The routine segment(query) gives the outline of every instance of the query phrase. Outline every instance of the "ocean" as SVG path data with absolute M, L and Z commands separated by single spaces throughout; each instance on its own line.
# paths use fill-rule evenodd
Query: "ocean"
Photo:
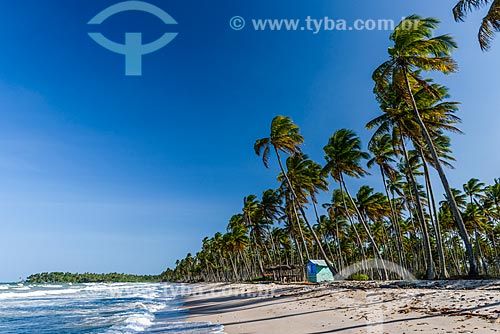
M 182 310 L 182 298 L 188 290 L 184 286 L 175 284 L 145 283 L 122 283 L 106 284 L 76 284 L 72 285 L 62 284 L 53 285 L 43 284 L 0 284 L 0 334 L 118 334 L 153 333 L 158 334 L 165 333 L 194 334 L 222 333 L 222 326 L 205 323 L 185 322 L 186 312 Z

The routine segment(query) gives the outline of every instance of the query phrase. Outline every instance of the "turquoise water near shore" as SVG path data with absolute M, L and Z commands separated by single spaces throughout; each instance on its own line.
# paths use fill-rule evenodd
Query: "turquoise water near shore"
M 200 334 L 221 332 L 222 327 L 205 323 L 192 323 L 184 321 L 186 315 L 182 308 L 182 297 L 188 291 L 180 285 L 153 283 L 126 283 L 106 284 L 77 284 L 73 285 L 59 284 L 0 284 L 0 333 L 5 334 L 115 334 L 156 333 Z

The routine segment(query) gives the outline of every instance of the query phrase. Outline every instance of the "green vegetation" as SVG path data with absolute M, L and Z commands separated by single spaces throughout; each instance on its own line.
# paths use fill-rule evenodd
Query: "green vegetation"
M 352 275 L 350 279 L 354 281 L 368 281 L 370 279 L 368 275 L 362 274 L 356 274 Z
M 91 273 L 85 273 L 81 274 L 77 273 L 71 273 L 55 272 L 47 273 L 48 272 L 31 275 L 26 279 L 27 283 L 101 283 L 130 282 L 160 282 L 160 276 L 142 275 L 135 275 L 116 273 L 99 274 Z
M 381 259 L 394 262 L 420 277 L 428 279 L 468 276 L 500 276 L 500 178 L 487 185 L 474 178 L 466 182 L 463 191 L 450 187 L 444 167 L 451 167 L 454 160 L 448 132 L 459 133 L 458 102 L 451 101 L 448 89 L 425 76 L 430 72 L 449 74 L 457 71 L 457 65 L 451 55 L 457 46 L 450 35 L 433 36 L 439 20 L 414 16 L 404 19 L 389 37 L 393 44 L 388 51 L 388 59 L 373 72 L 375 98 L 380 106 L 380 114 L 365 125 L 374 132 L 365 152 L 361 139 L 350 129 L 338 129 L 325 143 L 323 164 L 313 161 L 301 150 L 305 140 L 290 117 L 278 116 L 272 120 L 269 136 L 256 141 L 254 150 L 263 160 L 265 167 L 269 167 L 271 156 L 275 157 L 279 167 L 278 188 L 265 190 L 260 197 L 249 195 L 244 198 L 242 210 L 231 217 L 226 231 L 204 239 L 201 251 L 195 255 L 189 254 L 161 275 L 162 280 L 177 281 L 243 281 L 261 277 L 305 279 L 305 264 L 308 259 L 325 259 L 333 273 L 362 260 Z M 397 278 L 383 267 L 379 269 L 363 268 L 356 278 L 386 279 Z M 369 174 L 369 169 L 380 175 L 380 192 L 365 184 L 353 192 L 353 187 Z M 329 192 L 331 202 L 318 205 L 319 192 Z M 436 179 L 444 190 L 444 201 L 436 201 Z

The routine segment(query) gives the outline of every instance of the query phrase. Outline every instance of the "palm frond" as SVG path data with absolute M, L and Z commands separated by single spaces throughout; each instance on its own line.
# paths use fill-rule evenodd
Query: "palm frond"
M 490 49 L 492 40 L 494 39 L 496 33 L 500 31 L 500 0 L 494 0 L 487 14 L 483 19 L 479 30 L 478 37 L 481 49 L 485 51 Z

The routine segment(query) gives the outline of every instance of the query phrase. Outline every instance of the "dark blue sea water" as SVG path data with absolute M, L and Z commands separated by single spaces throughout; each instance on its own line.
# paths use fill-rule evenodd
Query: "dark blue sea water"
M 91 333 L 100 334 L 173 333 L 192 334 L 221 333 L 222 327 L 205 323 L 193 323 L 185 322 L 185 312 L 181 310 L 183 289 L 181 285 L 128 283 L 122 284 L 35 285 L 11 284 L 0 284 L 0 334 L 82 334 Z

